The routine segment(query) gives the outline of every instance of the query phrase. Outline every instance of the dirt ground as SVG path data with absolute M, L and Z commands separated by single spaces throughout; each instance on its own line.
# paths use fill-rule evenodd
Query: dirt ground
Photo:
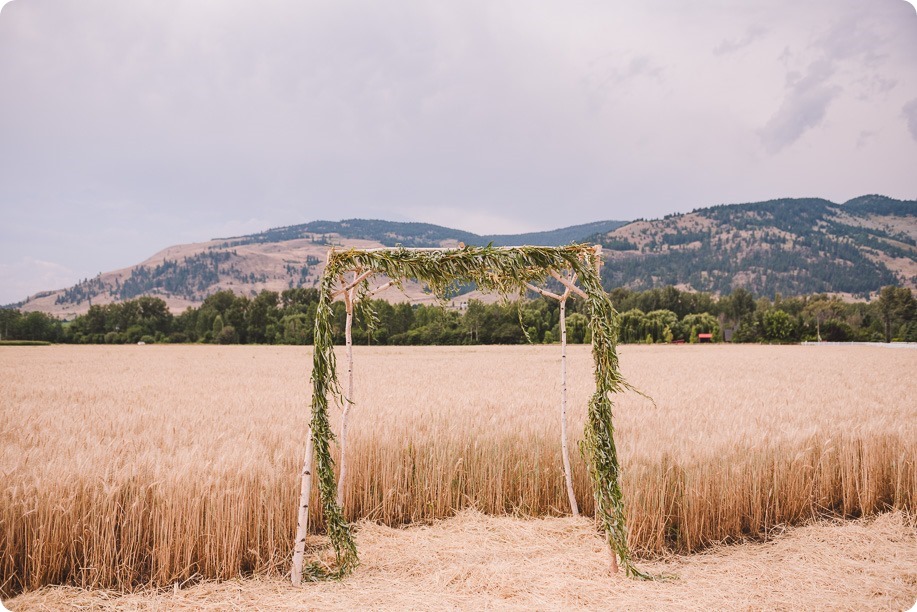
M 564 609 L 727 610 L 909 610 L 917 600 L 917 533 L 912 520 L 898 512 L 860 521 L 822 522 L 773 533 L 769 541 L 717 546 L 705 553 L 640 563 L 643 570 L 672 577 L 658 582 L 641 582 L 609 574 L 608 555 L 590 520 L 582 518 L 521 519 L 486 516 L 468 509 L 456 517 L 429 525 L 398 529 L 367 523 L 360 524 L 357 539 L 362 564 L 352 576 L 338 583 L 313 583 L 296 590 L 282 577 L 241 578 L 223 582 L 206 582 L 172 589 L 126 594 L 51 586 L 4 602 L 10 610 L 381 610 L 430 609 L 560 610 Z

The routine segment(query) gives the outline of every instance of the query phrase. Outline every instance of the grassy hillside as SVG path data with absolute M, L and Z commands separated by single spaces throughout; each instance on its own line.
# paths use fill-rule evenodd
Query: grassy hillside
M 821 199 L 781 199 L 757 203 L 715 206 L 651 221 L 638 221 L 611 232 L 592 237 L 612 251 L 603 273 L 606 285 L 644 289 L 664 285 L 675 285 L 702 291 L 725 293 L 742 286 L 759 295 L 794 295 L 824 292 L 865 296 L 888 284 L 917 285 L 917 202 L 865 195 L 841 205 Z
M 917 201 L 901 201 L 869 194 L 839 205 L 823 199 L 782 199 L 756 203 L 714 206 L 650 221 L 602 221 L 542 232 L 511 235 L 481 235 L 431 224 L 358 219 L 313 222 L 197 244 L 172 246 L 136 266 L 99 275 L 66 289 L 42 292 L 15 306 L 70 317 L 87 312 L 90 305 L 121 301 L 145 295 L 162 297 L 173 311 L 180 311 L 223 289 L 251 297 L 262 291 L 315 286 L 322 271 L 328 246 L 380 247 L 385 246 L 426 247 L 493 244 L 500 245 L 525 244 L 559 245 L 574 242 L 596 242 L 605 245 L 608 263 L 602 273 L 607 289 L 621 286 L 637 289 L 674 285 L 684 289 L 724 293 L 741 286 L 758 295 L 797 295 L 821 292 L 863 297 L 890 283 L 917 288 Z M 409 285 L 407 295 L 412 300 L 424 299 L 423 287 Z M 399 293 L 390 298 L 404 300 Z
M 327 251 L 330 246 L 381 247 L 385 246 L 426 247 L 455 246 L 462 242 L 471 245 L 485 245 L 492 242 L 498 245 L 527 244 L 558 245 L 582 241 L 598 231 L 610 231 L 626 223 L 621 221 L 603 221 L 530 234 L 484 236 L 431 224 L 351 219 L 337 222 L 321 221 L 273 229 L 246 236 L 216 239 L 203 243 L 170 247 L 136 266 L 99 275 L 62 290 L 42 292 L 19 304 L 11 305 L 27 311 L 37 310 L 68 318 L 87 312 L 91 305 L 124 301 L 146 295 L 163 298 L 175 313 L 199 304 L 208 296 L 222 290 L 230 290 L 240 295 L 253 296 L 264 290 L 277 291 L 293 288 L 315 286 L 323 269 Z M 418 284 L 407 283 L 405 293 L 410 300 L 431 299 Z M 390 294 L 395 300 L 404 300 L 403 294 Z
M 385 246 L 426 247 L 437 247 L 448 241 L 462 242 L 471 245 L 486 245 L 490 243 L 500 246 L 530 244 L 557 246 L 581 240 L 595 233 L 611 231 L 627 223 L 623 221 L 601 221 L 546 231 L 522 234 L 482 235 L 432 224 L 411 222 L 397 222 L 367 219 L 348 219 L 340 221 L 316 221 L 303 224 L 272 229 L 252 235 L 225 239 L 224 243 L 226 247 L 258 243 L 274 243 L 305 238 L 320 243 L 329 241 L 328 235 L 335 235 L 342 238 L 375 241 Z

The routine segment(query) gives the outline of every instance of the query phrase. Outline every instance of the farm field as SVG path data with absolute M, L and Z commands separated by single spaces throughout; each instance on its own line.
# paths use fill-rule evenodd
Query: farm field
M 131 346 L 112 347 L 4 347 L 0 352 L 0 471 L 0 598 L 60 583 L 89 589 L 158 587 L 254 575 L 253 587 L 283 597 L 281 575 L 288 570 L 308 412 L 310 352 L 308 347 Z M 632 393 L 617 398 L 615 417 L 632 546 L 650 571 L 675 565 L 686 583 L 693 572 L 727 572 L 736 555 L 760 555 L 743 575 L 816 584 L 851 571 L 861 578 L 872 602 L 902 602 L 917 597 L 913 564 L 894 561 L 915 557 L 913 514 L 917 489 L 917 351 L 876 347 L 626 346 L 620 349 L 622 369 L 628 380 L 656 402 Z M 355 347 L 356 403 L 350 424 L 349 477 L 344 503 L 350 518 L 371 520 L 357 531 L 364 565 L 342 584 L 317 587 L 321 593 L 386 582 L 386 571 L 433 575 L 423 560 L 454 570 L 458 586 L 484 579 L 475 547 L 518 559 L 520 543 L 544 540 L 565 545 L 548 556 L 554 581 L 594 581 L 601 545 L 589 520 L 564 517 L 567 507 L 558 440 L 559 346 L 528 347 Z M 592 383 L 589 348 L 581 345 L 569 349 L 569 408 L 573 442 L 579 438 Z M 767 544 L 715 549 L 715 555 L 672 556 L 705 550 L 715 543 L 757 539 L 827 515 L 853 518 L 894 509 L 905 510 L 866 522 L 805 527 Z M 589 516 L 593 509 L 585 465 L 574 452 L 574 484 L 582 511 Z M 809 559 L 824 547 L 824 559 L 856 553 L 871 571 Z M 550 608 L 551 590 L 535 590 L 516 604 Z M 51 608 L 104 591 L 52 590 L 59 597 Z M 780 545 L 791 547 L 777 571 L 766 561 Z M 790 543 L 798 534 L 819 533 L 794 556 Z M 7 602 L 41 606 L 45 590 Z M 422 525 L 459 513 L 457 518 L 406 531 L 383 526 Z M 833 530 L 857 536 L 836 543 Z M 632 587 L 650 598 L 653 584 Z M 654 585 L 671 595 L 675 586 Z M 430 552 L 440 537 L 443 549 Z
M 456 517 L 425 526 L 396 529 L 372 523 L 361 524 L 356 537 L 363 561 L 353 577 L 342 582 L 313 583 L 294 590 L 284 578 L 263 576 L 181 585 L 180 589 L 147 589 L 131 593 L 48 586 L 6 602 L 10 610 L 241 610 L 391 610 L 442 609 L 559 610 L 662 609 L 669 610 L 870 610 L 875 609 L 906 610 L 914 604 L 917 578 L 913 562 L 917 552 L 914 528 L 899 511 L 859 521 L 821 522 L 775 534 L 767 542 L 717 546 L 701 553 L 642 563 L 648 571 L 677 575 L 677 579 L 661 582 L 642 582 L 608 576 L 607 551 L 587 518 L 524 519 L 486 516 L 467 509 Z

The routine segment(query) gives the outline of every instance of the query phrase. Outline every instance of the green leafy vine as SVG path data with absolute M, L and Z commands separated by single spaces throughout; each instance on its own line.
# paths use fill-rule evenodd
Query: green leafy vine
M 337 374 L 332 339 L 332 303 L 338 279 L 347 271 L 362 270 L 400 282 L 404 279 L 412 279 L 424 284 L 437 296 L 444 297 L 455 282 L 473 282 L 482 290 L 508 295 L 525 293 L 527 283 L 541 283 L 553 272 L 571 271 L 577 274 L 589 307 L 596 389 L 591 399 L 581 449 L 588 463 L 593 483 L 597 514 L 609 545 L 629 577 L 649 578 L 633 565 L 628 547 L 623 495 L 620 485 L 620 469 L 613 434 L 611 394 L 630 388 L 620 373 L 616 351 L 617 329 L 615 310 L 601 285 L 595 251 L 592 246 L 572 244 L 560 247 L 470 247 L 455 249 L 413 249 L 331 250 L 322 279 L 315 323 L 313 368 L 311 380 L 313 385 L 311 425 L 321 505 L 336 558 L 336 568 L 328 568 L 314 564 L 305 570 L 307 580 L 344 576 L 357 565 L 358 559 L 352 531 L 336 501 L 336 485 L 330 444 L 334 437 L 328 419 L 329 396 L 336 397 L 341 406 L 344 400 Z M 360 296 L 366 296 L 367 278 L 360 289 Z

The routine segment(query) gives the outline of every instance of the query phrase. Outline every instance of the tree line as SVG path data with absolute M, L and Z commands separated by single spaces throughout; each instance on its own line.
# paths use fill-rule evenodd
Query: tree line
M 886 285 L 872 302 L 847 302 L 822 294 L 794 297 L 755 298 L 750 291 L 739 288 L 724 296 L 684 291 L 671 286 L 640 291 L 616 288 L 609 295 L 619 314 L 619 342 L 633 343 L 697 342 L 702 334 L 710 334 L 712 341 L 786 343 L 805 341 L 917 341 L 917 303 L 910 289 Z M 43 313 L 0 309 L 0 340 L 21 340 L 84 344 L 165 343 L 271 344 L 311 344 L 318 297 L 316 288 L 295 288 L 280 292 L 264 291 L 252 298 L 225 291 L 217 292 L 179 315 L 173 315 L 161 298 L 144 297 L 113 304 L 91 306 L 87 313 L 65 322 Z M 559 341 L 559 304 L 554 300 L 531 295 L 522 300 L 488 304 L 459 297 L 439 305 L 395 303 L 372 299 L 370 309 L 357 310 L 353 330 L 354 343 L 386 345 L 551 343 Z M 567 309 L 568 342 L 587 343 L 591 340 L 586 309 L 582 300 L 570 298 Z M 335 343 L 344 343 L 345 310 L 342 302 L 333 303 Z

